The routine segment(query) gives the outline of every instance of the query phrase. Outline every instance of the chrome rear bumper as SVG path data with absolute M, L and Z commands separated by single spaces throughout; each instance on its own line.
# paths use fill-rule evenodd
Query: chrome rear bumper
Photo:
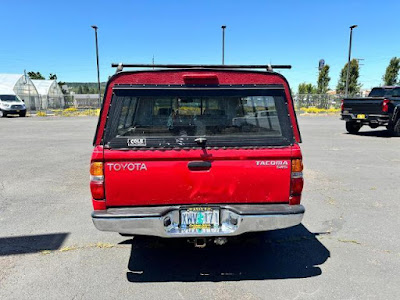
M 179 210 L 189 207 L 187 206 L 139 207 L 121 208 L 110 208 L 106 210 L 96 211 L 92 212 L 92 219 L 96 228 L 102 231 L 109 231 L 137 235 L 143 235 L 163 237 L 194 237 L 233 236 L 242 234 L 247 232 L 266 231 L 291 227 L 300 224 L 304 214 L 305 208 L 301 205 L 277 204 L 260 204 L 250 205 L 245 204 L 241 205 L 208 205 L 220 207 L 221 225 L 217 228 L 195 229 L 188 228 L 184 229 L 179 227 Z M 194 205 L 197 207 L 202 205 Z

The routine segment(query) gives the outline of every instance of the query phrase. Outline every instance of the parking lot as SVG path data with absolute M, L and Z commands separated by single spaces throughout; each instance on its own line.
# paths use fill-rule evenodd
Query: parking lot
M 54 117 L 0 118 L 0 299 L 38 298 L 45 299 L 164 298 L 199 299 L 398 299 L 400 295 L 400 243 L 399 239 L 400 217 L 400 138 L 391 137 L 382 129 L 362 128 L 358 136 L 346 134 L 344 123 L 338 116 L 300 116 L 299 120 L 303 141 L 302 147 L 305 167 L 305 187 L 302 199 L 307 211 L 302 225 L 290 229 L 260 234 L 249 235 L 242 239 L 235 239 L 222 246 L 212 246 L 200 250 L 180 241 L 152 241 L 123 237 L 113 233 L 99 232 L 94 228 L 90 216 L 92 210 L 89 186 L 89 163 L 97 117 L 62 118 Z

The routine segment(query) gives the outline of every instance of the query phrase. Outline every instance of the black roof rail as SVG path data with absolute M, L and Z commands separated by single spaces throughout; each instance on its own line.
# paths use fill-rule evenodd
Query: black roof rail
M 112 63 L 110 67 L 116 67 L 118 72 L 122 71 L 124 67 L 133 68 L 158 68 L 173 69 L 194 68 L 227 69 L 264 69 L 268 71 L 273 71 L 273 69 L 291 69 L 291 65 L 269 65 L 271 64 L 263 65 L 207 65 L 185 64 L 134 64 L 116 63 Z

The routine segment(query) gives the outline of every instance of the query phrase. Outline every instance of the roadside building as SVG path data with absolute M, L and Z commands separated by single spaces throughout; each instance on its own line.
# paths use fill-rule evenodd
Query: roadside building
M 331 96 L 336 96 L 337 94 L 336 90 L 329 90 L 328 89 L 327 94 Z
M 24 101 L 26 106 L 28 110 L 34 110 L 38 109 L 40 105 L 40 101 L 38 92 L 31 79 L 23 74 L 0 74 L 0 94 L 15 94 Z
M 368 96 L 371 91 L 371 89 L 364 89 L 360 91 L 361 97 L 368 97 Z
M 38 92 L 40 101 L 40 109 L 56 109 L 65 107 L 64 95 L 56 80 L 32 80 L 32 81 L 36 88 Z

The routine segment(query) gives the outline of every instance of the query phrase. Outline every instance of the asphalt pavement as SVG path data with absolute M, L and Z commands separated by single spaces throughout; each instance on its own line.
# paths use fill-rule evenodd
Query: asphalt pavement
M 0 299 L 127 299 L 346 299 L 400 299 L 400 243 L 399 239 L 400 217 L 400 138 L 390 137 L 384 129 L 362 128 L 359 135 L 350 135 L 345 132 L 344 122 L 337 116 L 300 116 L 299 120 L 303 141 L 305 187 L 302 201 L 307 210 L 302 225 L 286 230 L 248 235 L 244 238 L 233 239 L 223 246 L 214 246 L 198 249 L 182 241 L 133 239 L 94 229 L 90 216 L 92 210 L 89 187 L 89 164 L 97 118 L 91 117 L 62 118 L 52 117 L 0 118 Z

